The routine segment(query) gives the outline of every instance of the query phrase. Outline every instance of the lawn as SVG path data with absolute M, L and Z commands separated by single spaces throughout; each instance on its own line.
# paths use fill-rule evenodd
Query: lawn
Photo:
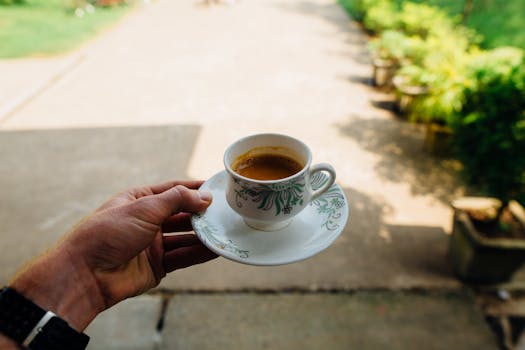
M 484 38 L 483 46 L 487 48 L 493 48 L 501 46 L 516 46 L 525 49 L 525 32 L 523 29 L 525 26 L 525 0 L 474 0 L 472 11 L 468 17 L 466 24 L 471 27 L 477 30 Z M 414 1 L 432 4 L 446 8 L 451 14 L 461 14 L 463 11 L 464 0 L 416 0 Z
M 525 49 L 525 7 L 525 0 L 473 0 L 473 9 L 467 19 L 467 25 L 477 30 L 483 36 L 484 40 L 482 46 L 486 48 L 493 48 L 501 46 L 516 46 Z M 415 2 L 431 4 L 445 8 L 451 15 L 461 15 L 463 11 L 464 0 L 411 0 Z M 342 6 L 350 10 L 353 3 L 357 0 L 339 0 Z M 395 0 L 396 2 L 400 3 L 404 0 Z
M 97 7 L 94 13 L 85 15 L 81 18 L 76 16 L 67 8 L 68 0 L 28 0 L 23 3 L 11 5 L 0 5 L 0 58 L 8 58 L 51 55 L 65 52 L 78 46 L 120 18 L 129 11 L 129 6 L 119 6 L 111 8 L 101 8 Z

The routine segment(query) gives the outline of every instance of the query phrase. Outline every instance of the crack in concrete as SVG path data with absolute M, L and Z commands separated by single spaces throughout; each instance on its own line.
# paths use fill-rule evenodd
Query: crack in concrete
M 163 292 L 160 296 L 162 300 L 161 305 L 159 312 L 159 316 L 155 327 L 156 333 L 154 337 L 154 341 L 153 350 L 157 350 L 161 348 L 162 342 L 162 333 L 164 328 L 166 316 L 169 304 L 171 300 L 172 296 Z

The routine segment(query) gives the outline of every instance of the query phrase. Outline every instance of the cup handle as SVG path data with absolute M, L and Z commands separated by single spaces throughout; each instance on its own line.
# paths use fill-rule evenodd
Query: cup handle
M 320 172 L 324 172 L 328 173 L 328 178 L 326 182 L 319 188 L 313 191 L 312 192 L 311 201 L 315 200 L 333 185 L 335 181 L 336 175 L 334 168 L 330 165 L 326 163 L 318 163 L 320 164 L 313 165 L 310 169 L 310 178 L 312 178 L 315 173 Z

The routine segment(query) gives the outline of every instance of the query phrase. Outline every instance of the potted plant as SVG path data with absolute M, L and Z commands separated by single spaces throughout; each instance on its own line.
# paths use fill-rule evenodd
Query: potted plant
M 410 114 L 410 108 L 419 97 L 428 94 L 430 85 L 434 79 L 433 78 L 432 73 L 421 67 L 420 66 L 411 64 L 400 68 L 396 73 L 393 79 L 393 84 L 396 90 L 396 99 L 398 111 L 402 114 L 406 116 Z
M 512 200 L 507 205 L 503 205 L 501 201 L 495 198 L 473 197 L 466 197 L 453 202 L 454 214 L 453 230 L 450 240 L 450 257 L 454 270 L 461 279 L 467 282 L 481 284 L 494 284 L 507 281 L 512 278 L 513 273 L 521 267 L 525 261 L 525 209 L 516 201 Z
M 392 79 L 399 66 L 404 54 L 408 38 L 401 32 L 388 30 L 384 32 L 377 38 L 370 42 L 369 47 L 372 54 L 373 72 L 373 81 L 375 86 L 380 87 L 391 87 L 392 83 Z
M 457 81 L 443 76 L 442 72 L 435 68 L 430 69 L 414 65 L 408 65 L 398 70 L 393 80 L 396 91 L 396 105 L 399 113 L 411 121 L 425 123 L 425 135 L 423 149 L 432 154 L 442 156 L 450 153 L 452 141 L 452 130 L 448 125 L 448 121 L 455 112 L 455 105 L 461 105 L 461 97 L 462 85 Z
M 427 41 L 428 53 L 422 61 L 421 67 L 409 67 L 399 72 L 420 83 L 427 88 L 419 92 L 425 92 L 409 97 L 404 103 L 409 105 L 407 116 L 411 121 L 424 123 L 426 132 L 423 146 L 424 150 L 435 155 L 444 156 L 450 155 L 453 150 L 453 129 L 449 126 L 461 109 L 464 102 L 465 90 L 470 83 L 467 70 L 472 54 L 461 47 L 457 48 L 449 44 L 431 37 Z M 404 107 L 400 102 L 400 107 Z
M 471 84 L 465 88 L 463 104 L 459 114 L 451 124 L 454 130 L 454 142 L 458 158 L 463 163 L 464 173 L 469 183 L 498 199 L 499 204 L 492 199 L 493 205 L 474 203 L 454 202 L 454 227 L 450 243 L 450 254 L 454 268 L 460 277 L 468 281 L 480 283 L 498 283 L 508 280 L 516 269 L 520 267 L 525 260 L 525 210 L 515 199 L 525 202 L 525 58 L 522 51 L 517 49 L 498 49 L 481 53 L 474 58 L 470 70 Z

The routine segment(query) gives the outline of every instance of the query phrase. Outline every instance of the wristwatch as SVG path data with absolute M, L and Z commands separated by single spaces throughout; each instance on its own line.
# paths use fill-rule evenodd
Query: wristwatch
M 50 311 L 46 311 L 11 288 L 7 287 L 0 290 L 0 333 L 2 333 L 27 349 L 36 350 L 81 350 L 85 349 L 89 341 L 89 336 L 83 333 L 78 332 L 69 326 L 68 323 Z

